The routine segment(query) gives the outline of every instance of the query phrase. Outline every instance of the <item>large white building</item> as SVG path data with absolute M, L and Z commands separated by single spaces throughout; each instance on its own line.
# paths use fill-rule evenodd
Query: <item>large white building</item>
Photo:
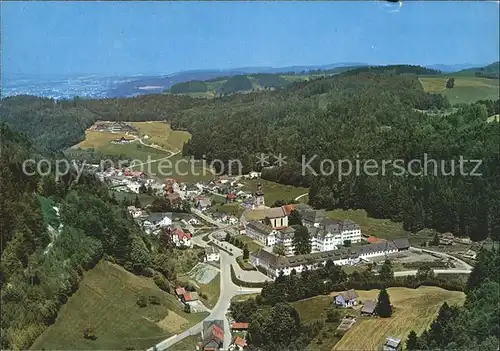
M 250 254 L 250 258 L 253 265 L 262 267 L 267 271 L 267 275 L 273 279 L 280 275 L 281 271 L 285 275 L 290 275 L 293 271 L 300 273 L 306 269 L 313 270 L 323 267 L 330 259 L 336 265 L 352 265 L 357 263 L 363 258 L 382 256 L 409 249 L 410 245 L 407 239 L 395 239 L 397 240 L 365 245 L 348 249 L 335 250 L 288 257 L 281 257 L 274 254 L 263 249 L 260 249 Z
M 350 220 L 337 220 L 325 218 L 315 225 L 307 225 L 311 237 L 312 251 L 328 251 L 336 249 L 338 247 L 343 246 L 346 242 L 353 243 L 359 243 L 362 239 L 361 229 L 358 225 Z
M 294 255 L 294 250 L 293 239 L 295 231 L 292 227 L 286 227 L 278 229 L 274 229 L 269 226 L 257 221 L 251 221 L 246 226 L 246 235 L 261 243 L 266 246 L 270 246 L 271 247 L 275 245 L 282 244 L 284 245 L 286 255 Z

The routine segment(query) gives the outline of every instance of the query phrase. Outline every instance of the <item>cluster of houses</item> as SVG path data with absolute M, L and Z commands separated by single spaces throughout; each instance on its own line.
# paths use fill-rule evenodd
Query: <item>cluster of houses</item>
M 303 225 L 308 229 L 312 248 L 312 252 L 323 252 L 335 250 L 347 243 L 352 244 L 361 242 L 362 236 L 360 227 L 355 223 L 349 220 L 338 220 L 327 218 L 324 211 L 311 210 L 307 205 L 296 204 L 298 205 L 287 205 L 273 208 L 261 207 L 254 209 L 249 209 L 245 210 L 240 219 L 240 234 L 245 234 L 250 237 L 266 246 L 272 247 L 279 244 L 284 246 L 286 255 L 290 256 L 294 255 L 294 250 L 293 239 L 296 231 L 288 225 L 288 217 L 294 209 L 301 215 Z
M 266 271 L 268 276 L 274 279 L 282 273 L 289 276 L 294 271 L 299 273 L 306 269 L 313 270 L 323 267 L 330 259 L 335 265 L 354 265 L 362 261 L 367 261 L 368 258 L 388 255 L 402 251 L 408 250 L 410 246 L 408 239 L 404 238 L 391 241 L 386 241 L 374 244 L 361 245 L 350 248 L 343 248 L 335 250 L 312 253 L 287 257 L 288 256 L 279 256 L 262 248 L 250 254 L 250 259 L 253 265 L 263 267 Z
M 162 229 L 167 228 L 170 229 L 165 232 L 169 234 L 172 241 L 177 247 L 185 247 L 189 248 L 192 247 L 192 236 L 194 232 L 194 226 L 199 224 L 199 220 L 193 217 L 188 219 L 182 219 L 179 224 L 173 222 L 173 213 L 149 213 L 143 209 L 137 208 L 134 206 L 128 206 L 127 210 L 132 217 L 147 234 L 154 235 L 158 235 Z
M 145 189 L 150 189 L 152 195 L 156 195 L 161 196 L 164 192 L 164 185 L 151 178 L 149 178 L 145 172 L 139 171 L 134 171 L 124 168 L 122 169 L 111 167 L 107 169 L 96 173 L 97 178 L 102 182 L 106 183 L 111 188 L 116 191 L 127 192 L 138 194 Z

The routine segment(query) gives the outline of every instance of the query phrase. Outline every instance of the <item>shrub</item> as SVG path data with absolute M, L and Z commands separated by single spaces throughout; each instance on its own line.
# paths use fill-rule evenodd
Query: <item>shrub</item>
M 136 302 L 137 305 L 142 308 L 147 306 L 148 303 L 146 297 L 142 295 L 139 295 L 139 296 Z
M 164 276 L 161 273 L 157 272 L 153 274 L 153 279 L 156 285 L 162 290 L 166 292 L 170 292 L 170 287 L 168 282 Z
M 191 308 L 189 304 L 185 304 L 184 308 L 184 312 L 187 313 L 191 313 Z
M 190 283 L 186 283 L 184 287 L 185 289 L 186 290 L 192 292 L 196 291 L 196 289 L 194 285 Z
M 88 328 L 85 328 L 83 334 L 83 338 L 90 340 L 96 340 L 97 338 L 95 334 L 95 332 L 94 328 L 90 327 L 86 327 Z
M 161 303 L 160 304 L 160 299 L 156 296 L 155 295 L 151 295 L 150 297 L 149 295 L 149 303 L 153 305 L 160 305 Z

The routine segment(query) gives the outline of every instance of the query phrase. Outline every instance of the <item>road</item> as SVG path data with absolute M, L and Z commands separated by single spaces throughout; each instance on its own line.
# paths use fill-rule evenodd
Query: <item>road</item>
M 224 350 L 228 349 L 232 339 L 228 319 L 227 321 L 226 314 L 230 305 L 231 299 L 235 296 L 243 294 L 249 294 L 260 293 L 261 289 L 259 288 L 246 288 L 237 286 L 232 282 L 230 269 L 231 265 L 231 256 L 227 253 L 221 250 L 220 253 L 220 265 L 221 269 L 220 274 L 220 294 L 219 299 L 207 318 L 204 320 L 224 320 L 224 337 Z M 202 332 L 203 322 L 200 322 L 182 333 L 165 340 L 156 345 L 156 350 L 161 351 L 166 350 L 173 345 L 190 336 L 199 334 Z M 203 241 L 201 236 L 193 237 L 193 242 L 197 245 L 204 247 L 208 246 L 207 242 Z M 151 351 L 154 349 L 152 348 L 147 351 Z M 212 235 L 218 232 L 217 231 L 211 234 Z

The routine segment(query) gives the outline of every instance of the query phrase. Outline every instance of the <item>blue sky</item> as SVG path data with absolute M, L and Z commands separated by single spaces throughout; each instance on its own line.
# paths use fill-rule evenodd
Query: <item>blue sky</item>
M 2 70 L 6 73 L 49 74 L 129 74 L 170 73 L 183 70 L 261 66 L 279 67 L 293 65 L 327 64 L 338 62 L 360 62 L 374 64 L 405 63 L 418 64 L 489 63 L 498 60 L 499 46 L 499 4 L 494 2 L 460 2 L 408 1 L 397 11 L 398 6 L 382 2 L 339 2 L 152 2 L 144 3 L 94 2 L 2 2 Z

